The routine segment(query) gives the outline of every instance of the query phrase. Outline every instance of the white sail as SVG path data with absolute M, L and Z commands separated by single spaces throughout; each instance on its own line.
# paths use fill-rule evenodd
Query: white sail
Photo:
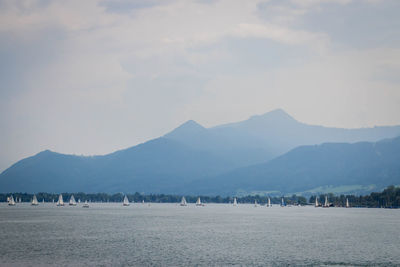
M 318 207 L 319 205 L 318 201 L 318 197 L 316 195 L 315 202 L 315 207 Z
M 268 198 L 268 202 L 267 207 L 271 207 L 271 202 L 269 196 Z
M 326 194 L 325 199 L 324 207 L 329 207 L 329 204 L 327 195 Z
M 258 204 L 256 199 L 254 205 L 256 207 L 258 207 Z
M 348 198 L 346 198 L 346 208 L 349 208 L 350 207 L 349 204 Z
M 199 196 L 196 202 L 196 206 L 202 206 L 202 204 Z
M 63 199 L 62 194 L 60 194 L 58 200 L 56 204 L 58 206 L 64 206 L 64 202 Z
M 123 202 L 123 206 L 129 206 L 129 204 L 130 204 L 128 199 L 126 195 L 125 196 Z
M 187 206 L 187 203 L 185 197 L 183 196 L 181 201 L 180 206 Z
M 285 205 L 284 198 L 282 196 L 281 201 L 281 206 L 284 207 Z
M 17 205 L 16 204 L 12 195 L 11 195 L 9 199 L 9 201 L 8 205 L 13 206 Z
M 31 205 L 35 206 L 39 205 L 36 195 L 34 195 L 32 201 Z
M 89 208 L 89 205 L 87 199 L 83 205 L 83 208 Z
M 71 197 L 69 201 L 69 205 L 72 206 L 76 206 L 77 204 L 73 195 L 71 195 Z
M 237 206 L 237 201 L 236 196 L 234 199 L 233 206 Z

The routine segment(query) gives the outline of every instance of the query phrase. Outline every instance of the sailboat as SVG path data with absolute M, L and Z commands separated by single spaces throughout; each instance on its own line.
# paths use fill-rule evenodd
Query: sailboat
M 267 207 L 272 207 L 271 202 L 269 196 L 268 198 Z
M 282 207 L 286 206 L 284 200 L 283 196 L 281 199 L 281 207 Z
M 196 206 L 203 206 L 205 205 L 201 203 L 200 197 L 199 196 L 196 202 Z
M 349 208 L 350 207 L 349 202 L 347 197 L 346 199 L 346 208 Z
M 328 208 L 329 206 L 328 198 L 326 194 L 325 198 L 325 202 L 323 206 L 324 208 Z
M 180 203 L 180 206 L 187 206 L 187 203 L 185 197 L 183 196 Z
M 62 194 L 60 194 L 58 200 L 56 204 L 58 206 L 64 206 L 64 202 L 63 199 Z
M 8 205 L 11 206 L 15 206 L 16 204 L 12 195 L 11 195 L 9 199 Z
M 126 195 L 125 196 L 123 202 L 123 206 L 129 206 L 130 204 L 128 199 Z
M 237 206 L 238 205 L 237 202 L 236 196 L 234 199 L 233 206 Z
M 89 205 L 87 200 L 86 200 L 82 207 L 85 208 L 89 208 Z
M 257 199 L 256 201 L 255 199 L 254 207 L 258 207 Z
M 315 207 L 319 207 L 318 198 L 316 195 L 315 202 Z
M 45 199 L 43 197 L 42 201 L 43 205 L 45 203 Z
M 69 205 L 72 206 L 76 206 L 77 204 L 73 195 L 71 195 L 71 197 L 69 201 Z
M 33 195 L 33 198 L 31 204 L 33 206 L 38 206 L 39 205 L 36 195 Z

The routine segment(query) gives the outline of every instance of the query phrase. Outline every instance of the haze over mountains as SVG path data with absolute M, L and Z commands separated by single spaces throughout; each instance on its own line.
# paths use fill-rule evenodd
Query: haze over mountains
M 283 155 L 265 163 L 240 168 L 218 176 L 193 182 L 189 187 L 196 188 L 195 193 L 202 194 L 208 193 L 229 194 L 236 194 L 241 191 L 246 192 L 256 192 L 263 193 L 261 189 L 269 189 L 264 193 L 297 192 L 308 193 L 319 192 L 330 192 L 334 191 L 345 192 L 366 192 L 373 189 L 380 189 L 393 184 L 397 185 L 400 181 L 400 136 L 392 139 L 387 139 L 377 142 L 339 143 L 325 143 L 320 145 L 300 146 Z
M 400 126 L 379 127 L 369 128 L 352 129 L 332 128 L 320 126 L 308 125 L 297 121 L 280 108 L 262 115 L 253 116 L 247 120 L 239 122 L 222 125 L 207 129 L 193 121 L 189 121 L 163 137 L 177 141 L 199 150 L 206 150 L 230 160 L 241 166 L 267 161 L 296 147 L 302 145 L 320 144 L 326 142 L 352 142 L 367 141 L 374 142 L 386 138 L 391 138 L 400 135 Z
M 308 125 L 297 121 L 282 110 L 276 110 L 262 115 L 254 116 L 244 121 L 222 125 L 210 128 L 205 128 L 193 121 L 188 121 L 164 136 L 133 147 L 106 155 L 89 157 L 61 154 L 49 151 L 44 151 L 34 156 L 21 160 L 0 174 L 0 192 L 20 191 L 33 192 L 43 191 L 56 192 L 76 191 L 97 192 L 193 193 L 212 194 L 232 194 L 254 192 L 272 192 L 285 193 L 302 192 L 320 187 L 329 186 L 371 189 L 390 184 L 400 184 L 399 158 L 400 152 L 399 138 L 374 143 L 380 140 L 400 136 L 400 126 L 394 126 L 354 129 L 345 129 Z M 343 144 L 361 142 L 357 144 Z

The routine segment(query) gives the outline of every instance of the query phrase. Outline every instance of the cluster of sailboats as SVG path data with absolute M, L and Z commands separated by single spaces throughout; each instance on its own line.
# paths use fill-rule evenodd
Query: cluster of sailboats
M 318 202 L 318 198 L 316 196 L 315 201 L 315 202 L 314 206 L 317 207 L 324 207 L 322 208 L 334 207 L 334 205 L 328 201 L 328 197 L 326 196 L 325 195 L 325 200 L 323 204 Z M 346 208 L 350 208 L 350 206 L 348 198 L 346 198 L 345 208 L 346 206 Z
M 60 194 L 58 199 L 56 203 L 56 206 L 63 206 L 65 205 L 63 199 L 62 194 Z M 68 205 L 71 206 L 77 206 L 77 203 L 73 195 L 71 195 Z M 82 206 L 84 208 L 89 208 L 89 204 L 87 200 L 86 200 Z M 80 199 L 78 199 L 78 203 L 81 203 Z
M 68 202 L 69 207 L 70 206 L 77 206 L 79 202 L 81 204 L 81 200 L 76 201 L 74 196 L 72 194 Z M 55 202 L 56 206 L 63 206 L 67 205 L 64 202 L 62 194 L 60 194 L 56 203 Z M 17 202 L 14 199 L 14 198 L 11 194 L 11 196 L 7 198 L 8 205 L 13 206 L 15 206 Z M 39 204 L 38 200 L 35 194 L 32 198 L 31 201 L 31 205 L 34 206 L 38 206 Z M 129 206 L 131 204 L 130 203 L 127 196 L 125 195 L 122 203 L 124 207 L 125 206 Z M 85 208 L 90 208 L 89 203 L 87 200 L 83 203 L 82 207 Z M 18 202 L 22 202 L 20 197 L 19 197 Z M 43 198 L 43 202 L 44 204 L 44 200 Z M 54 204 L 54 200 L 53 198 L 53 202 Z
M 333 207 L 333 204 L 329 203 L 327 196 L 325 197 L 325 201 L 323 205 L 320 205 L 318 201 L 318 198 L 315 199 L 315 207 L 325 207 L 325 208 L 329 207 Z M 186 200 L 185 197 L 182 197 L 180 204 L 180 206 L 186 206 L 188 205 Z M 280 205 L 281 207 L 292 206 L 286 204 L 283 197 L 282 196 Z M 195 205 L 198 206 L 204 206 L 204 205 L 201 201 L 200 197 L 199 197 L 196 202 Z M 272 207 L 271 200 L 268 196 L 267 204 L 266 202 L 265 207 Z M 233 206 L 238 206 L 237 198 L 235 197 L 233 201 Z M 348 198 L 346 198 L 346 202 L 345 207 L 348 208 L 350 207 Z M 253 206 L 256 207 L 260 206 L 257 201 L 256 199 Z M 297 205 L 295 206 L 299 206 L 301 205 Z
M 9 197 L 7 197 L 7 199 L 8 205 L 13 206 L 17 205 L 16 204 L 16 203 L 12 195 Z
M 333 207 L 333 204 L 329 203 L 327 195 L 325 197 L 325 201 L 323 204 L 319 202 L 316 196 L 315 201 L 314 207 L 322 207 L 324 208 Z M 15 201 L 12 195 L 7 198 L 8 205 L 15 206 L 17 202 L 21 203 L 21 197 Z M 56 206 L 65 206 L 64 201 L 61 193 L 56 203 Z M 68 203 L 69 206 L 77 206 L 77 202 L 72 194 Z M 35 194 L 31 201 L 31 206 L 38 206 L 39 203 Z M 125 206 L 129 206 L 130 204 L 128 197 L 125 195 L 122 203 L 124 207 Z M 188 206 L 188 204 L 185 198 L 186 197 L 182 197 L 180 204 L 180 206 Z M 201 201 L 199 196 L 194 206 L 206 206 Z M 268 207 L 272 207 L 271 201 L 269 197 L 265 206 Z M 283 207 L 287 206 L 285 202 L 283 197 L 282 197 L 280 206 Z M 82 206 L 84 208 L 89 208 L 89 204 L 87 199 Z M 233 206 L 238 206 L 237 199 L 236 196 L 233 201 Z M 348 198 L 346 198 L 346 202 L 345 207 L 348 208 L 350 207 Z M 259 205 L 256 199 L 253 206 L 258 207 Z M 78 199 L 78 203 L 81 203 L 80 199 Z M 44 204 L 44 198 L 43 201 Z M 54 199 L 53 202 L 54 204 Z M 144 204 L 144 199 L 143 202 Z
M 188 206 L 188 204 L 185 198 L 186 197 L 182 197 L 180 204 L 180 206 Z M 195 204 L 195 206 L 205 206 L 205 204 L 201 202 L 201 200 L 199 196 Z M 233 201 L 233 206 L 238 206 L 237 198 L 235 197 Z M 269 197 L 267 202 L 266 207 L 272 207 L 271 202 Z M 257 207 L 259 206 L 259 203 L 258 205 L 257 200 L 255 200 L 254 206 Z
M 11 196 L 7 198 L 8 205 L 13 206 L 17 205 L 16 204 L 16 201 L 15 201 L 13 196 L 11 194 Z M 60 194 L 58 199 L 56 203 L 56 206 L 64 206 L 65 204 L 63 200 L 62 194 Z M 37 195 L 33 195 L 31 202 L 31 205 L 34 206 L 38 206 L 39 204 L 39 202 L 36 196 Z M 73 195 L 71 195 L 71 197 L 68 203 L 68 205 L 73 206 L 77 206 L 77 203 Z M 82 207 L 87 208 L 89 208 L 89 204 L 87 200 L 86 200 L 83 205 Z M 20 203 L 22 202 L 20 197 L 18 200 L 19 204 Z M 79 198 L 78 203 L 81 203 L 80 199 Z M 42 203 L 44 203 L 45 202 L 43 198 Z M 54 204 L 54 200 L 53 198 L 53 202 Z
M 20 198 L 15 198 L 15 201 L 14 198 L 12 195 L 9 197 L 7 197 L 7 202 L 9 206 L 14 206 L 18 203 L 21 203 L 22 201 L 22 199 Z
M 184 196 L 183 196 L 180 203 L 180 206 L 188 206 L 188 204 Z M 201 200 L 199 196 L 195 204 L 195 206 L 205 206 L 205 204 L 201 202 Z

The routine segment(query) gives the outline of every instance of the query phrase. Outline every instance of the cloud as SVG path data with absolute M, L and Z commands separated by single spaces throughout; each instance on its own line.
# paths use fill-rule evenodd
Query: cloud
M 324 4 L 335 4 L 346 5 L 354 1 L 352 0 L 291 0 L 292 3 L 298 6 L 302 6 L 307 7 L 319 5 Z
M 105 7 L 107 12 L 114 13 L 131 13 L 131 12 L 139 9 L 150 8 L 157 6 L 158 5 L 167 4 L 171 1 L 165 0 L 164 1 L 158 0 L 103 0 L 99 2 L 100 7 L 101 6 Z
M 254 114 L 261 114 L 268 110 L 283 108 L 298 119 L 307 123 L 337 127 L 337 121 L 340 117 L 341 126 L 350 128 L 361 127 L 372 127 L 376 125 L 392 125 L 398 123 L 398 117 L 390 115 L 399 111 L 400 92 L 398 88 L 398 80 L 375 79 L 381 72 L 381 66 L 387 66 L 385 62 L 391 58 L 397 52 L 369 50 L 362 52 L 358 51 L 336 52 L 315 59 L 299 66 L 285 66 L 278 68 L 238 75 L 225 74 L 207 83 L 202 95 L 187 107 L 187 113 L 194 114 L 212 125 L 216 125 L 224 121 L 235 121 L 239 119 L 245 119 Z M 210 114 L 204 115 L 203 107 L 207 105 Z M 399 73 L 398 66 L 392 66 L 392 72 Z M 221 99 L 224 99 L 224 105 L 221 105 Z M 215 114 L 210 120 L 211 113 Z M 389 100 L 388 95 L 392 95 Z
M 320 48 L 326 47 L 329 42 L 329 38 L 326 34 L 318 33 L 313 33 L 306 31 L 298 30 L 294 30 L 287 28 L 269 24 L 248 24 L 244 23 L 238 25 L 237 29 L 233 33 L 234 35 L 243 38 L 265 38 L 273 40 L 288 45 L 300 45 L 305 44 L 310 45 L 314 45 Z
M 398 101 L 399 53 L 399 21 L 396 11 L 396 2 L 388 1 L 370 3 L 366 1 L 238 1 L 234 0 L 200 1 L 173 0 L 169 1 L 108 1 L 104 0 L 70 1 L 16 1 L 0 1 L 0 112 L 1 138 L 0 169 L 21 158 L 47 148 L 66 153 L 100 154 L 130 146 L 161 135 L 188 119 L 195 119 L 207 126 L 240 119 L 275 108 L 282 107 L 303 121 L 346 127 L 366 126 L 381 123 L 393 124 L 398 122 L 399 107 L 394 104 Z

